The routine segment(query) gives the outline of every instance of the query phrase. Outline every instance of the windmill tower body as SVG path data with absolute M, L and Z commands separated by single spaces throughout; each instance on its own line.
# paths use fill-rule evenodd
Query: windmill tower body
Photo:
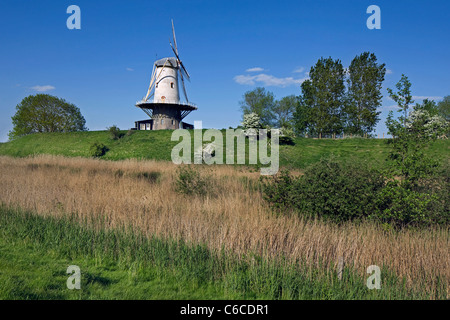
M 136 106 L 142 109 L 151 119 L 151 130 L 172 129 L 183 128 L 182 120 L 192 111 L 198 108 L 188 101 L 186 91 L 184 85 L 183 73 L 189 81 L 189 75 L 183 65 L 179 58 L 176 42 L 174 28 L 173 30 L 175 48 L 171 45 L 176 57 L 171 57 L 160 59 L 155 61 L 149 88 L 146 96 L 140 101 L 136 103 Z M 180 101 L 179 86 L 179 75 L 183 85 L 183 91 L 186 98 L 186 102 Z
M 155 69 L 157 77 L 155 80 L 156 82 L 153 103 L 171 103 L 180 104 L 180 99 L 178 85 L 178 70 L 177 63 L 175 58 L 165 58 L 159 60 L 155 62 Z

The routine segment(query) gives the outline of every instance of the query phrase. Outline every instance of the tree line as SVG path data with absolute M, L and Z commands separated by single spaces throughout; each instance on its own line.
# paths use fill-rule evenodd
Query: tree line
M 371 133 L 380 119 L 377 108 L 381 106 L 382 95 L 381 90 L 386 71 L 385 64 L 379 64 L 374 53 L 364 52 L 353 59 L 348 69 L 345 69 L 339 59 L 325 58 L 320 58 L 310 70 L 308 79 L 301 84 L 301 92 L 299 96 L 291 95 L 276 101 L 273 94 L 260 87 L 245 93 L 243 101 L 239 103 L 244 114 L 257 113 L 260 117 L 263 125 L 268 126 L 286 127 L 294 130 L 299 135 L 304 135 L 325 137 L 344 133 L 349 134 L 362 135 Z

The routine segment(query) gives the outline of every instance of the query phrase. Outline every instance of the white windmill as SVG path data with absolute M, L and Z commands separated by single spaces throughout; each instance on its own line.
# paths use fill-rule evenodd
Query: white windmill
M 136 107 L 141 108 L 151 119 L 136 122 L 136 129 L 141 130 L 154 130 L 167 129 L 192 128 L 192 126 L 181 121 L 192 111 L 197 110 L 196 106 L 188 101 L 185 85 L 184 78 L 190 81 L 190 76 L 179 57 L 173 22 L 172 19 L 173 43 L 169 43 L 176 57 L 169 57 L 157 60 L 154 64 L 150 83 L 148 91 L 145 97 L 140 101 L 136 103 Z M 186 102 L 180 101 L 178 75 L 181 79 L 184 94 Z

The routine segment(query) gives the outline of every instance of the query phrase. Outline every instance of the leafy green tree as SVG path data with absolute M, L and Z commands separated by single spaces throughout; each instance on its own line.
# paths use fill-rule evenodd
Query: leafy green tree
M 312 86 L 312 82 L 307 80 L 302 83 L 301 87 L 302 93 L 299 97 L 299 101 L 296 107 L 296 109 L 293 115 L 294 130 L 297 134 L 302 135 L 310 134 L 313 135 L 316 133 L 315 131 L 313 115 L 312 109 L 313 107 Z
M 277 101 L 273 109 L 273 112 L 275 116 L 275 125 L 280 128 L 292 128 L 293 124 L 293 115 L 296 109 L 299 100 L 295 95 L 291 95 L 282 98 L 281 100 Z
M 411 89 L 411 84 L 406 75 L 402 74 L 402 76 L 398 83 L 396 84 L 397 92 L 394 92 L 391 88 L 386 88 L 391 98 L 396 102 L 400 109 L 397 111 L 405 113 L 399 120 L 403 121 L 403 126 L 405 129 L 408 115 L 408 109 L 410 104 L 414 103 L 414 100 L 412 99 L 411 92 L 410 87 Z
M 434 100 L 424 99 L 420 105 L 420 103 L 416 103 L 414 107 L 412 108 L 416 111 L 420 110 L 425 111 L 431 116 L 439 115 L 439 111 L 438 106 Z
M 410 88 L 411 84 L 404 74 L 401 79 L 396 85 L 398 92 L 394 93 L 391 89 L 388 89 L 390 95 L 398 104 L 401 109 L 398 110 L 405 113 L 395 121 L 392 110 L 389 114 L 386 121 L 386 125 L 393 136 L 393 149 L 389 156 L 394 164 L 393 168 L 402 176 L 401 186 L 409 190 L 417 190 L 421 180 L 431 175 L 437 166 L 437 162 L 427 156 L 424 151 L 429 144 L 437 138 L 442 128 L 439 128 L 439 115 L 431 116 L 429 112 L 436 114 L 436 107 L 434 101 L 424 100 L 423 104 L 416 104 L 412 113 L 408 116 L 407 111 L 412 100 Z
M 262 87 L 258 87 L 253 90 L 248 91 L 244 94 L 243 99 L 240 103 L 241 109 L 244 115 L 246 114 L 255 113 L 260 117 L 262 124 L 266 126 L 270 126 L 274 125 L 275 116 L 273 112 L 276 102 L 273 93 L 269 91 Z
M 378 64 L 374 53 L 365 52 L 360 55 L 355 57 L 352 61 L 348 70 L 348 80 L 347 78 L 348 88 L 347 98 L 344 110 L 345 126 L 346 133 L 360 134 L 361 135 L 372 132 L 378 121 L 380 120 L 379 115 L 382 112 L 377 112 L 377 108 L 381 106 L 381 102 L 382 96 L 381 92 L 382 84 L 386 71 L 385 64 Z
M 450 95 L 443 97 L 443 100 L 438 103 L 437 107 L 439 115 L 445 119 L 446 121 L 450 121 Z
M 394 114 L 392 110 L 389 112 L 385 123 L 388 130 L 388 134 L 392 135 L 393 138 L 395 138 L 399 136 L 400 132 L 402 129 L 402 123 L 395 119 L 394 118 Z
M 63 99 L 53 96 L 45 94 L 39 94 L 35 95 L 31 95 L 23 99 L 16 107 L 16 114 L 12 117 L 13 129 L 8 133 L 11 140 L 28 134 L 40 132 L 60 132 L 83 131 L 88 129 L 85 126 L 85 120 L 80 111 L 75 105 L 67 102 Z
M 312 134 L 318 134 L 322 137 L 329 134 L 341 132 L 342 128 L 341 114 L 344 101 L 345 89 L 344 81 L 345 73 L 344 69 L 340 60 L 334 60 L 330 57 L 326 59 L 322 58 L 317 61 L 316 65 L 312 67 L 309 74 L 310 78 L 302 83 L 301 87 L 302 91 L 302 95 L 300 99 L 300 105 L 296 111 L 296 117 L 295 121 L 297 130 L 303 129 Z M 308 117 L 305 119 L 298 119 L 302 115 Z

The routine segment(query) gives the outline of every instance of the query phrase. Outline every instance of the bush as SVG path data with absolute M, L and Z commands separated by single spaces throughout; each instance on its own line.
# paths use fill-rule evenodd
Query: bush
M 91 156 L 94 157 L 102 157 L 108 150 L 107 145 L 106 147 L 103 143 L 95 142 L 90 146 L 90 147 L 89 151 Z
M 263 197 L 275 210 L 294 212 L 311 217 L 320 217 L 340 223 L 344 221 L 367 218 L 398 228 L 409 226 L 425 226 L 433 224 L 447 225 L 450 223 L 449 196 L 450 191 L 449 178 L 450 166 L 444 166 L 439 174 L 422 181 L 420 189 L 411 189 L 404 181 L 388 178 L 379 172 L 368 168 L 366 164 L 361 162 L 343 163 L 332 158 L 321 160 L 307 169 L 303 177 L 292 177 L 287 170 L 273 177 L 263 178 Z
M 377 193 L 383 186 L 384 182 L 383 176 L 379 172 L 369 169 L 364 162 L 342 163 L 333 158 L 321 160 L 307 169 L 303 177 L 291 178 L 287 172 L 283 172 L 270 183 L 264 186 L 264 198 L 270 202 L 274 208 L 290 207 L 302 214 L 315 217 L 322 217 L 337 222 L 358 219 L 368 216 L 375 211 L 375 201 Z
M 279 136 L 279 145 L 295 145 L 295 143 L 292 137 L 290 136 L 286 136 L 283 135 Z
M 107 128 L 110 134 L 110 138 L 113 140 L 117 140 L 124 136 L 124 134 L 120 132 L 120 130 L 116 125 L 110 126 L 112 127 Z
M 446 225 L 450 224 L 450 161 L 447 160 L 436 172 L 418 180 L 414 185 L 402 181 L 394 180 L 389 181 L 383 189 L 378 195 L 377 204 L 378 211 L 376 215 L 377 219 L 399 227 L 403 227 L 409 225 L 429 225 L 433 224 Z
M 272 177 L 261 177 L 263 194 L 263 198 L 270 203 L 273 208 L 280 209 L 291 208 L 295 206 L 293 196 L 295 192 L 293 190 L 299 181 L 292 177 L 287 170 L 281 170 L 280 173 Z
M 295 137 L 294 131 L 290 128 L 284 127 L 283 126 L 280 130 L 279 144 L 282 145 L 295 145 L 294 139 Z
M 404 227 L 409 225 L 413 225 L 417 226 L 422 225 L 428 225 L 435 222 L 431 208 L 432 204 L 437 200 L 436 196 L 431 195 L 427 193 L 423 193 L 405 188 L 402 184 L 396 181 L 389 181 L 383 189 L 378 194 L 376 202 L 377 211 L 373 215 L 372 217 L 384 223 L 388 223 L 396 227 Z
M 209 176 L 202 176 L 199 171 L 195 170 L 191 167 L 187 166 L 180 166 L 177 171 L 177 176 L 175 182 L 175 190 L 180 193 L 188 195 L 193 195 L 206 196 L 208 193 L 211 194 L 212 186 L 211 181 Z

